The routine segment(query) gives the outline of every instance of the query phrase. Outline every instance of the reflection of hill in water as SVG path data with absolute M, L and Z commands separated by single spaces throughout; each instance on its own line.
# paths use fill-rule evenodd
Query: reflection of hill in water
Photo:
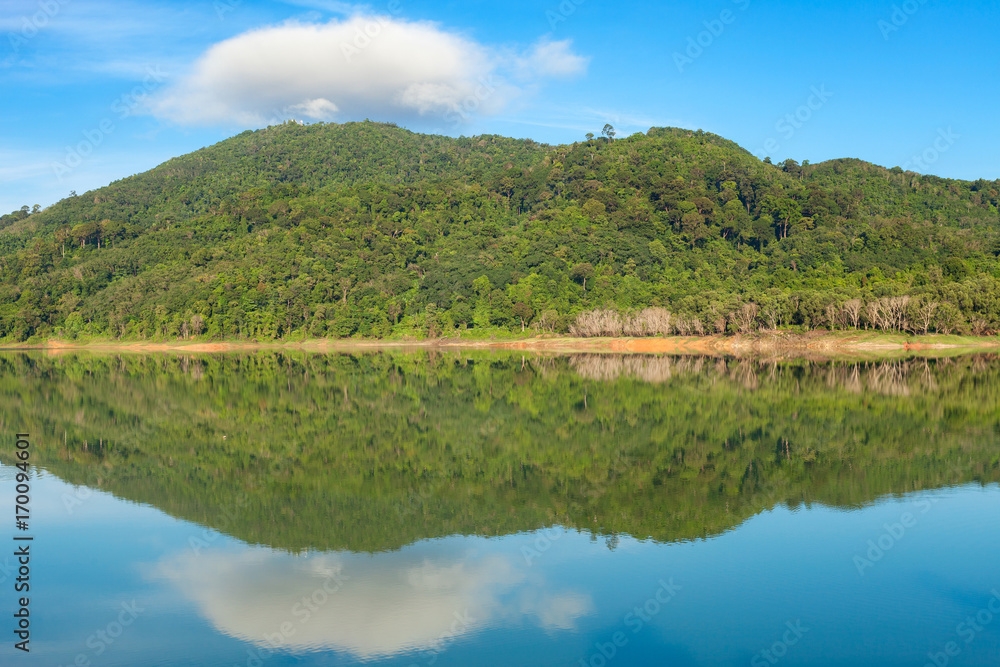
M 36 461 L 70 482 L 92 485 L 253 542 L 289 549 L 389 550 L 419 539 L 458 533 L 497 535 L 558 523 L 610 536 L 621 533 L 664 540 L 687 539 L 721 532 L 774 504 L 814 501 L 852 507 L 886 495 L 958 483 L 998 481 L 1000 474 L 996 444 L 1000 435 L 1000 364 L 995 355 L 879 363 L 778 363 L 694 358 L 586 356 L 530 358 L 504 353 L 436 353 L 311 356 L 268 353 L 211 357 L 0 356 L 0 418 L 7 424 L 29 424 L 36 433 Z

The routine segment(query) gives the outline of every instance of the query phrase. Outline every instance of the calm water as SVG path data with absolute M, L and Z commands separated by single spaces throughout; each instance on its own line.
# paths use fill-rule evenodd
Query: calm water
M 0 539 L 11 545 L 14 505 L 13 433 L 28 430 L 36 468 L 31 485 L 31 655 L 14 650 L 11 629 L 4 630 L 0 664 L 83 665 L 783 665 L 993 665 L 1000 663 L 1000 363 L 992 356 L 876 363 L 778 362 L 653 357 L 528 357 L 500 354 L 313 356 L 268 353 L 210 357 L 0 356 L 0 421 L 5 439 L 0 470 Z M 13 548 L 2 548 L 0 598 L 13 610 Z

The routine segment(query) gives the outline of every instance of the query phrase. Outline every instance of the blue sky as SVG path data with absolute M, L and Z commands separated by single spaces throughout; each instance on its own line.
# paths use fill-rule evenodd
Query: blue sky
M 951 3 L 940 0 L 829 0 L 807 3 L 784 0 L 727 0 L 639 3 L 574 0 L 527 2 L 381 0 L 368 6 L 332 0 L 231 0 L 118 2 L 95 0 L 5 0 L 0 13 L 0 212 L 35 204 L 47 206 L 76 190 L 80 194 L 246 130 L 293 117 L 307 121 L 388 120 L 417 131 L 462 135 L 494 133 L 553 143 L 573 142 L 611 122 L 622 136 L 665 125 L 708 130 L 735 141 L 762 158 L 820 161 L 844 156 L 955 178 L 1000 178 L 1000 130 L 994 116 L 1000 100 L 1000 41 L 996 37 L 1000 6 L 985 0 Z

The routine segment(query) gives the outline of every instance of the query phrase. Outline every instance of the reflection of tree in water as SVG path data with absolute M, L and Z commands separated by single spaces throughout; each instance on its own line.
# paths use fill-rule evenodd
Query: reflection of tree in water
M 598 354 L 581 354 L 570 357 L 569 364 L 579 376 L 588 380 L 610 382 L 625 378 L 633 378 L 647 383 L 662 384 L 683 376 L 705 375 L 730 380 L 749 390 L 759 389 L 762 384 L 789 377 L 807 377 L 824 381 L 830 388 L 841 388 L 857 394 L 866 393 L 904 397 L 916 392 L 939 390 L 938 376 L 957 366 L 953 358 L 920 358 L 878 361 L 833 361 L 822 363 L 791 363 L 775 360 L 755 360 L 744 358 L 710 358 L 693 356 L 653 356 Z M 995 354 L 981 354 L 967 357 L 970 372 L 985 373 L 1000 356 Z
M 520 353 L 438 352 L 315 355 L 283 352 L 176 356 L 0 355 L 0 423 L 38 425 L 37 462 L 68 482 L 91 485 L 255 542 L 288 549 L 316 548 L 387 549 L 423 538 L 462 533 L 501 535 L 558 524 L 604 536 L 622 534 L 668 540 L 711 535 L 773 505 L 818 502 L 853 507 L 890 494 L 971 482 L 990 483 L 1000 478 L 996 405 L 1000 404 L 1000 366 L 996 355 L 872 362 L 621 355 L 534 356 Z

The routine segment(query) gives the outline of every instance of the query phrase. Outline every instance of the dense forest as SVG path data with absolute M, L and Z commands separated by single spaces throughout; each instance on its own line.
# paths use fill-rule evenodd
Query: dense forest
M 269 353 L 215 356 L 86 356 L 0 355 L 0 424 L 32 424 L 33 462 L 69 482 L 107 491 L 252 542 L 288 549 L 390 550 L 420 539 L 456 534 L 503 535 L 558 524 L 586 531 L 613 544 L 619 534 L 663 540 L 693 539 L 719 533 L 774 505 L 819 502 L 850 509 L 886 496 L 951 485 L 1000 482 L 1000 418 L 1000 361 L 996 354 L 872 363 L 776 363 L 734 359 L 592 356 L 526 358 L 511 353 L 320 355 Z M 72 512 L 87 496 L 82 493 L 58 499 Z
M 763 329 L 865 328 L 911 332 L 990 334 L 1000 329 L 1000 181 L 954 181 L 848 159 L 817 164 L 761 161 L 735 144 L 712 134 L 663 127 L 617 140 L 612 134 L 558 147 L 494 136 L 453 138 L 416 134 L 391 124 L 369 123 L 281 125 L 235 137 L 40 211 L 26 207 L 0 218 L 0 340 L 21 341 L 34 337 L 109 337 L 126 339 L 489 336 L 531 331 L 599 335 L 750 333 Z

